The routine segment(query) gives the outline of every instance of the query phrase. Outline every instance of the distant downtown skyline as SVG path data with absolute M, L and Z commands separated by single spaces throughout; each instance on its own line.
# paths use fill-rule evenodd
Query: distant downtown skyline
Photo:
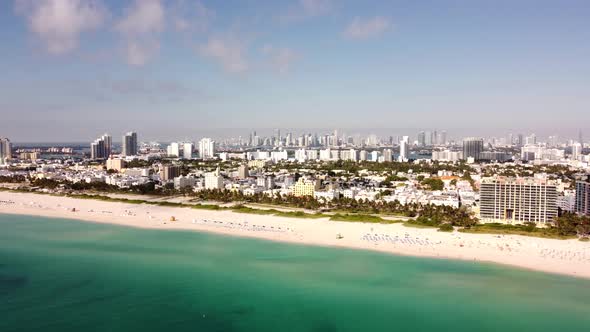
M 0 37 L 11 42 L 1 44 L 0 81 L 0 134 L 18 141 L 87 141 L 108 130 L 114 137 L 133 129 L 142 137 L 162 141 L 228 133 L 220 128 L 358 128 L 386 128 L 445 129 L 454 135 L 503 135 L 509 131 L 565 136 L 590 122 L 590 47 L 588 41 L 590 2 L 581 0 L 453 1 L 254 0 L 249 1 L 177 0 L 0 0 Z
M 214 129 L 195 129 L 184 135 L 180 133 L 169 137 L 153 135 L 141 130 L 127 130 L 120 132 L 109 130 L 105 130 L 87 138 L 58 140 L 50 138 L 37 140 L 17 139 L 9 137 L 15 145 L 31 143 L 35 144 L 46 143 L 75 143 L 86 144 L 105 134 L 111 135 L 114 144 L 121 145 L 123 136 L 130 131 L 136 132 L 138 136 L 138 142 L 158 142 L 162 143 L 179 142 L 195 142 L 204 137 L 210 137 L 220 142 L 241 137 L 245 142 L 254 131 L 261 137 L 267 137 L 276 136 L 278 129 L 283 137 L 290 133 L 295 138 L 303 134 L 331 135 L 336 129 L 340 135 L 366 138 L 372 134 L 378 138 L 385 139 L 389 137 L 397 138 L 403 136 L 409 136 L 410 143 L 418 140 L 421 132 L 425 132 L 431 134 L 445 132 L 446 140 L 459 142 L 468 137 L 480 137 L 486 139 L 507 139 L 511 134 L 516 141 L 520 133 L 524 138 L 534 134 L 540 142 L 544 142 L 556 137 L 558 141 L 563 142 L 570 140 L 579 141 L 581 135 L 583 142 L 590 142 L 590 129 L 551 129 L 534 131 L 529 129 L 512 130 L 506 129 L 472 129 L 420 128 L 236 128 Z

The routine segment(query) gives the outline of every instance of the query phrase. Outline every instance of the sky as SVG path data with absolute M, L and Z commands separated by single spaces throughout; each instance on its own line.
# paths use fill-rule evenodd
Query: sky
M 0 2 L 0 135 L 21 142 L 50 141 L 90 141 L 107 131 L 115 137 L 134 129 L 143 139 L 164 140 L 197 138 L 209 132 L 229 128 L 411 128 L 486 131 L 519 129 L 576 136 L 580 128 L 590 128 L 590 0 L 427 0 L 423 1 L 284 0 L 5 0 Z

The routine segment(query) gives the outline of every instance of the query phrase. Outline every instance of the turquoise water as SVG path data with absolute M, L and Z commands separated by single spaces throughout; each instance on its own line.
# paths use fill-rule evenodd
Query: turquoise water
M 483 264 L 392 256 L 369 252 L 293 245 L 189 232 L 143 230 L 65 220 L 33 217 L 0 215 L 0 331 L 308 331 L 312 332 L 359 331 L 590 331 L 590 281 Z

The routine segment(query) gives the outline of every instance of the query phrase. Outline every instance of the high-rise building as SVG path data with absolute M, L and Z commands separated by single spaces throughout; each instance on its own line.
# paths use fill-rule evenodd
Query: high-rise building
M 223 189 L 223 178 L 220 174 L 220 170 L 218 166 L 215 172 L 206 173 L 205 176 L 205 188 L 208 189 Z
M 183 144 L 183 158 L 186 159 L 192 159 L 192 156 L 194 148 L 194 144 L 191 142 L 186 142 L 184 143 Z
M 571 159 L 574 160 L 578 160 L 582 154 L 582 144 L 577 142 L 572 145 L 572 150 Z
M 517 138 L 517 142 L 516 143 L 518 147 L 522 147 L 524 145 L 524 141 L 523 136 L 522 134 L 518 134 Z
M 210 138 L 204 138 L 199 141 L 199 155 L 201 159 L 207 159 L 214 158 L 215 152 L 215 141 L 214 141 Z
M 122 141 L 122 155 L 127 156 L 132 156 L 137 155 L 138 151 L 138 144 L 137 133 L 135 132 L 128 132 L 123 136 Z
M 249 177 L 249 169 L 247 164 L 243 164 L 238 167 L 238 178 L 241 179 L 245 179 Z
M 426 144 L 426 133 L 424 131 L 420 131 L 422 132 L 419 132 L 417 137 L 418 145 L 421 146 L 425 146 Z
M 170 181 L 177 177 L 181 175 L 181 170 L 179 166 L 173 165 L 163 165 L 160 170 L 160 179 L 163 181 Z
M 438 145 L 446 145 L 447 143 L 447 132 L 445 131 L 439 132 Z
M 172 142 L 167 148 L 167 156 L 170 157 L 176 158 L 180 157 L 180 144 L 177 142 Z
M 575 209 L 576 213 L 584 215 L 590 215 L 590 182 L 586 181 L 577 181 L 576 184 Z
M 100 138 L 104 141 L 105 147 L 105 158 L 109 158 L 111 156 L 112 152 L 112 136 L 106 133 Z
M 533 145 L 537 143 L 537 139 L 535 134 L 534 133 L 525 138 L 525 144 L 528 145 Z
M 530 222 L 544 225 L 552 222 L 558 213 L 557 202 L 557 188 L 555 183 L 543 178 L 513 178 L 497 176 L 482 179 L 480 190 L 480 218 L 485 222 L 494 222 L 521 223 Z
M 8 161 L 12 159 L 12 146 L 10 140 L 7 138 L 0 138 L 0 165 L 6 164 Z
M 430 131 L 426 131 L 424 134 L 424 145 L 427 146 L 432 146 L 433 144 L 433 133 Z
M 400 142 L 400 153 L 398 159 L 401 162 L 405 162 L 409 160 L 408 142 L 409 138 L 408 136 L 403 136 L 401 141 Z
M 480 160 L 480 155 L 483 150 L 483 138 L 470 137 L 463 140 L 463 159 L 467 160 L 468 158 L 472 158 L 476 161 Z
M 100 159 L 106 159 L 110 157 L 112 150 L 112 138 L 109 134 L 105 134 L 90 144 L 91 159 L 95 160 Z
M 393 158 L 393 154 L 391 149 L 384 149 L 382 153 L 383 161 L 386 162 L 391 162 Z

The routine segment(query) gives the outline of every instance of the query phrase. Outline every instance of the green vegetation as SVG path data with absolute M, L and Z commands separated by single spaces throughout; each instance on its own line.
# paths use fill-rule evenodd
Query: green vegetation
M 588 237 L 582 237 L 578 239 L 580 240 L 578 241 L 585 242 L 590 242 L 590 238 Z
M 416 228 L 435 228 L 439 226 L 433 226 L 422 224 L 416 223 L 411 221 L 407 221 L 403 223 L 403 226 L 407 227 Z
M 384 219 L 381 217 L 372 215 L 360 214 L 341 214 L 337 213 L 337 214 L 331 216 L 329 220 L 336 221 L 355 222 L 376 223 L 389 224 L 403 222 L 398 220 L 392 220 Z
M 443 224 L 439 227 L 438 231 L 445 232 L 452 232 L 454 231 L 454 227 L 450 224 L 446 223 L 444 224 Z
M 443 190 L 444 186 L 444 182 L 441 179 L 437 178 L 425 178 L 427 179 L 423 179 L 421 182 L 422 185 L 427 187 L 434 191 L 437 190 Z
M 575 235 L 586 236 L 590 235 L 590 217 L 586 216 L 579 216 L 575 214 L 571 213 L 565 213 L 561 216 L 555 220 L 555 226 L 557 229 L 559 234 L 565 236 L 573 236 Z
M 22 175 L 16 175 L 14 176 L 0 176 L 0 183 L 21 183 L 26 181 L 26 177 Z
M 470 233 L 498 234 L 501 235 L 519 235 L 537 237 L 559 239 L 571 239 L 576 237 L 572 235 L 562 235 L 556 227 L 550 227 L 544 228 L 532 227 L 529 225 L 518 224 L 514 225 L 509 225 L 497 223 L 489 223 L 485 224 L 480 224 L 467 228 L 460 229 L 459 232 Z

